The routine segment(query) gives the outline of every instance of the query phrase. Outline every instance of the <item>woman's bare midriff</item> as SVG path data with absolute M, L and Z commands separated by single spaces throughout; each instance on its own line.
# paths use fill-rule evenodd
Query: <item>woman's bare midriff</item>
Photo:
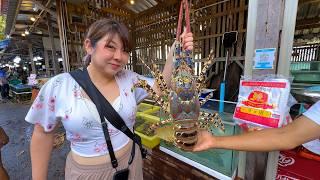
M 74 161 L 75 161 L 79 164 L 84 165 L 96 165 L 103 164 L 111 162 L 109 154 L 103 155 L 104 156 L 90 157 L 84 157 L 77 154 L 71 151 L 70 152 L 71 154 Z M 131 152 L 132 145 L 132 141 L 129 141 L 124 147 L 114 152 L 117 159 L 118 159 L 126 154 Z

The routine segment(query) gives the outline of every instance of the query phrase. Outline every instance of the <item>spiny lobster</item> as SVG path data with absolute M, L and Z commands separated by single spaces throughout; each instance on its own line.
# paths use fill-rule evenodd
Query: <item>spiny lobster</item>
M 185 50 L 182 48 L 182 44 L 180 40 L 181 26 L 183 7 L 187 11 L 185 12 L 186 26 L 186 32 L 190 32 L 189 16 L 188 9 L 188 4 L 187 0 L 182 0 L 180 7 L 179 18 L 175 46 L 172 77 L 171 82 L 171 89 L 168 89 L 163 76 L 158 69 L 154 62 L 150 62 L 154 65 L 152 70 L 141 58 L 142 63 L 149 69 L 162 93 L 162 97 L 158 96 L 148 84 L 145 80 L 139 80 L 134 86 L 134 88 L 140 87 L 145 89 L 160 106 L 165 113 L 169 114 L 169 118 L 152 125 L 150 129 L 155 129 L 167 124 L 173 124 L 173 138 L 172 140 L 176 147 L 186 150 L 191 150 L 197 141 L 197 134 L 199 129 L 203 129 L 210 130 L 212 125 L 217 128 L 220 127 L 224 132 L 224 126 L 218 113 L 211 114 L 206 112 L 200 112 L 200 108 L 208 99 L 212 97 L 212 92 L 207 95 L 200 103 L 199 99 L 200 91 L 204 87 L 204 83 L 206 72 L 213 60 L 213 51 L 211 51 L 204 66 L 204 67 L 197 80 L 193 77 L 194 69 L 193 52 L 190 50 Z

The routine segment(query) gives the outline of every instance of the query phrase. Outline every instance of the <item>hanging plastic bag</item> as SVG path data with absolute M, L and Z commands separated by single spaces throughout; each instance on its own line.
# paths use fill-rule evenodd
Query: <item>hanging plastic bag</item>
M 281 126 L 287 121 L 289 109 L 290 109 L 291 105 L 288 105 L 290 92 L 290 81 L 286 78 L 271 75 L 267 76 L 263 76 L 254 78 L 241 78 L 240 84 L 238 102 L 235 109 L 234 114 L 234 118 L 242 127 L 251 128 L 253 127 L 257 129 L 264 128 L 276 128 Z

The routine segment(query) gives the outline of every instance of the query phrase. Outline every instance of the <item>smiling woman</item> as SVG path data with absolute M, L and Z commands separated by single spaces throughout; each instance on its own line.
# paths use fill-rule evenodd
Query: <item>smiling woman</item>
M 86 61 L 87 66 L 91 61 L 92 52 L 96 47 L 99 40 L 101 45 L 101 46 L 105 46 L 105 48 L 110 51 L 109 52 L 110 55 L 115 53 L 118 48 L 121 52 L 127 52 L 125 53 L 128 57 L 127 53 L 131 50 L 131 46 L 129 42 L 129 36 L 127 28 L 121 23 L 118 22 L 111 19 L 104 19 L 96 22 L 92 24 L 87 33 L 84 45 L 87 52 Z
M 109 149 L 103 132 L 98 109 L 74 78 L 69 73 L 63 73 L 52 78 L 43 86 L 28 113 L 25 120 L 36 125 L 34 131 L 31 142 L 31 151 L 32 173 L 33 179 L 46 179 L 48 168 L 48 163 L 52 149 L 53 135 L 54 130 L 59 121 L 61 121 L 66 131 L 67 140 L 71 141 L 71 151 L 67 158 L 65 172 L 65 179 L 71 180 L 76 179 L 110 179 L 121 172 L 125 172 L 129 179 L 143 179 L 142 166 L 142 157 L 140 152 L 139 145 L 134 147 L 132 142 L 121 130 L 116 128 L 106 119 L 107 129 L 114 153 L 118 163 L 116 169 L 110 156 Z M 93 84 L 121 117 L 128 128 L 133 131 L 136 116 L 137 104 L 149 95 L 147 92 L 140 88 L 131 91 L 134 84 L 139 79 L 144 79 L 156 92 L 160 92 L 155 84 L 153 79 L 149 79 L 129 70 L 125 70 L 124 67 L 128 62 L 130 47 L 128 29 L 121 23 L 111 19 L 102 19 L 93 23 L 89 28 L 83 44 L 87 54 L 85 59 L 87 65 L 82 72 L 86 72 Z M 164 69 L 166 81 L 170 81 L 172 65 L 172 56 L 169 56 Z M 188 48 L 193 47 L 192 38 L 188 38 L 191 43 Z M 130 158 L 134 158 L 131 164 L 128 163 Z

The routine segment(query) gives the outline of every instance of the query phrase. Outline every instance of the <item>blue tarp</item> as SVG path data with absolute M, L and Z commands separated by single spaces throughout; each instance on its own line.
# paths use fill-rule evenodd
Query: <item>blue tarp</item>
M 0 41 L 0 49 L 4 49 L 5 48 L 9 45 L 10 41 L 10 39 L 7 39 Z
M 0 78 L 3 77 L 7 76 L 6 75 L 6 72 L 2 70 L 0 70 Z

